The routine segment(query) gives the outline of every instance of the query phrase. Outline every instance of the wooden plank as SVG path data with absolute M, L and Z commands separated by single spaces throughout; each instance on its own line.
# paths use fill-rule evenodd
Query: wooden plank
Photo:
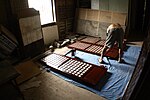
M 20 76 L 16 78 L 17 83 L 19 84 L 30 79 L 35 76 L 41 73 L 40 69 L 38 68 L 39 66 L 31 61 L 25 61 L 27 62 L 23 62 L 15 66 L 15 68 L 20 74 Z
M 88 9 L 85 9 L 81 8 L 77 10 L 79 10 L 78 13 L 79 11 L 78 18 L 79 19 L 85 19 L 87 15 L 86 16 L 87 10 Z
M 99 20 L 99 12 L 100 11 L 96 10 L 87 9 L 87 13 L 86 20 L 97 21 Z
M 99 41 L 100 41 L 100 38 L 94 37 L 87 37 L 85 38 L 79 41 L 81 41 L 82 42 L 94 44 Z
M 100 15 L 99 13 L 99 22 L 111 23 L 111 19 L 112 15 L 111 17 L 112 13 L 108 11 L 99 11 Z
M 76 42 L 68 46 L 70 48 L 75 48 L 80 50 L 84 50 L 90 46 L 91 44 L 84 43 L 80 42 Z
M 127 13 L 121 13 L 113 12 L 112 15 L 112 21 L 110 22 L 114 23 L 118 23 L 122 25 L 125 25 L 126 17 L 127 17 Z

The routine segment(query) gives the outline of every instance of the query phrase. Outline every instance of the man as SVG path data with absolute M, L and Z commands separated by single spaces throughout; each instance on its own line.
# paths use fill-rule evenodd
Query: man
M 124 33 L 123 29 L 120 24 L 116 23 L 117 24 L 112 24 L 107 28 L 107 32 L 106 35 L 107 35 L 105 44 L 103 48 L 101 53 L 101 57 L 99 58 L 99 62 L 102 63 L 103 61 L 103 57 L 104 53 L 114 46 L 114 45 L 117 41 L 119 50 L 118 53 L 119 53 L 118 62 L 121 62 L 121 54 L 123 47 L 123 43 Z

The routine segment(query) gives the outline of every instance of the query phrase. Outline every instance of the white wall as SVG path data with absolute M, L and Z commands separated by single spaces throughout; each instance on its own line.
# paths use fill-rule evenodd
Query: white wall
M 57 25 L 53 25 L 55 26 L 50 26 L 42 28 L 43 33 L 44 43 L 46 46 L 51 45 L 49 44 L 53 43 L 54 40 L 58 40 L 59 38 L 58 32 L 58 28 Z

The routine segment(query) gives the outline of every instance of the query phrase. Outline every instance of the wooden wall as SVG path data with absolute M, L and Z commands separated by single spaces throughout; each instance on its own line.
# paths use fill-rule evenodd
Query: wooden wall
M 135 69 L 133 73 L 130 81 L 128 85 L 125 93 L 122 100 L 138 100 L 140 98 L 144 99 L 143 100 L 148 98 L 149 97 L 149 93 L 150 85 L 149 87 L 150 81 L 149 83 L 150 73 L 150 61 L 149 63 L 150 55 L 150 27 L 149 26 L 147 30 L 146 31 L 146 32 L 148 36 L 144 41 L 140 55 L 137 63 L 135 67 Z M 150 25 L 150 21 L 148 24 Z
M 19 10 L 21 9 L 28 8 L 28 0 L 0 0 L 0 24 L 4 25 L 6 28 L 14 34 L 15 34 L 16 31 L 14 27 L 14 17 Z M 58 29 L 56 24 L 55 27 L 51 26 L 44 27 L 43 30 L 44 39 L 45 45 L 49 45 L 51 43 L 56 39 L 58 40 Z
M 28 8 L 28 0 L 10 0 L 11 10 L 12 10 L 12 14 L 15 14 L 22 9 L 27 8 Z
M 56 4 L 56 16 L 58 28 L 59 38 L 62 39 L 69 33 L 67 32 L 72 32 L 74 27 L 75 12 L 76 2 L 75 0 L 55 0 Z
M 8 17 L 8 13 L 9 9 L 8 10 L 7 0 L 0 0 L 0 24 L 2 24 L 6 26 L 8 25 L 9 21 Z
M 77 7 L 76 15 L 77 19 L 76 20 L 76 25 L 75 29 L 77 33 L 79 33 L 84 34 L 92 36 L 101 37 L 103 39 L 107 38 L 106 37 L 106 30 L 108 26 L 112 23 L 120 23 L 124 29 L 125 31 L 126 25 L 125 27 L 127 15 L 128 11 L 127 13 L 128 4 L 127 6 L 128 0 L 121 1 L 123 0 L 117 2 L 117 0 L 91 0 L 91 9 L 87 8 L 80 7 L 80 5 L 78 9 Z
M 79 8 L 77 14 L 78 12 L 77 22 L 76 20 L 77 25 L 76 28 L 76 32 L 78 33 L 94 36 L 98 37 L 102 37 L 103 39 L 106 38 L 106 30 L 108 26 L 112 23 L 120 23 L 124 29 L 125 31 L 125 25 L 127 13 L 123 13 L 108 11 L 97 10 L 89 9 Z

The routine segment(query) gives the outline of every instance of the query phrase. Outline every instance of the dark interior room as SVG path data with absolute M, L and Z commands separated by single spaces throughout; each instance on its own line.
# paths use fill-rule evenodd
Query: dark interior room
M 133 100 L 146 99 L 150 98 L 148 90 L 150 89 L 149 83 L 150 73 L 150 19 L 150 0 L 1 0 L 0 3 L 0 99 L 3 100 L 87 100 Z M 114 45 L 105 51 L 108 41 L 108 34 L 110 31 L 111 25 L 118 25 L 119 29 L 124 33 L 122 38 L 117 35 L 116 37 L 123 41 L 121 43 L 122 48 L 120 49 L 120 45 L 119 40 L 115 40 Z M 103 58 L 101 63 L 100 60 L 101 56 Z M 119 61 L 119 57 L 121 57 Z

